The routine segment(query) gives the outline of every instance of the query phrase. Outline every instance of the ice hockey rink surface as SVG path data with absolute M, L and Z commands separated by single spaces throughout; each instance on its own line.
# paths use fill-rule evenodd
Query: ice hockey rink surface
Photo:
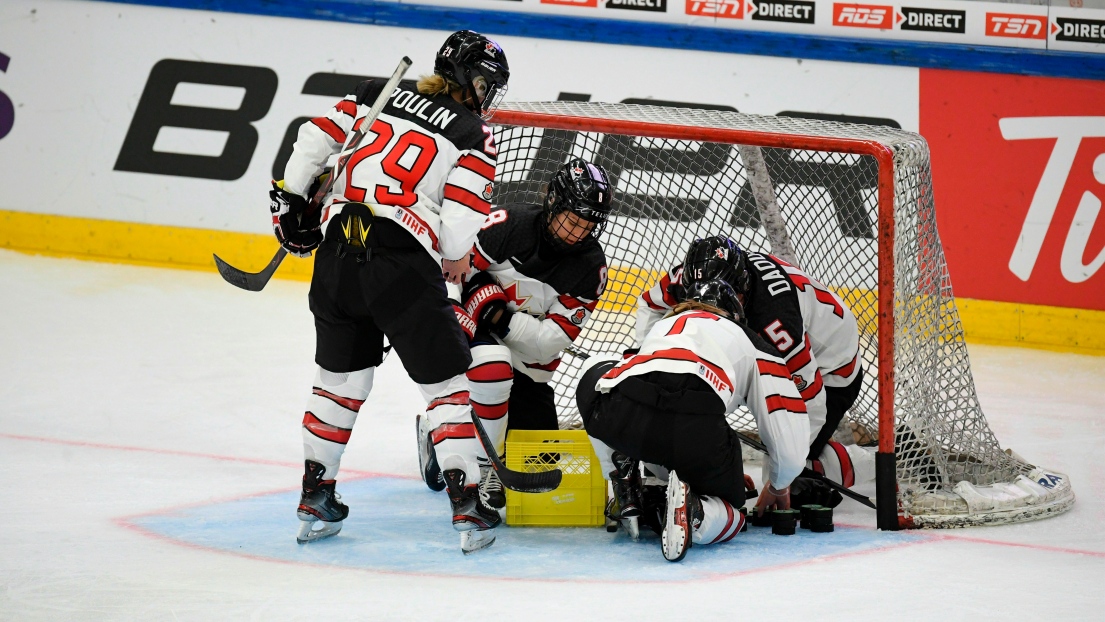
M 0 620 L 555 620 L 1072 619 L 1105 619 L 1105 460 L 1105 357 L 970 344 L 969 352 L 982 406 L 999 441 L 1034 462 L 1069 475 L 1078 499 L 1070 513 L 1023 525 L 944 531 L 878 532 L 873 512 L 847 499 L 835 512 L 836 532 L 779 537 L 755 528 L 726 545 L 693 548 L 679 565 L 664 561 L 655 538 L 636 543 L 601 529 L 502 529 L 493 548 L 462 556 L 443 493 L 432 493 L 418 480 L 413 428 L 422 401 L 394 355 L 380 368 L 343 460 L 337 488 L 352 511 L 340 536 L 303 546 L 295 544 L 295 511 L 302 468 L 300 422 L 313 375 L 313 331 L 305 283 L 275 280 L 260 294 L 235 289 L 211 273 L 95 263 L 0 251 L 0 486 L 7 511 L 0 537 Z

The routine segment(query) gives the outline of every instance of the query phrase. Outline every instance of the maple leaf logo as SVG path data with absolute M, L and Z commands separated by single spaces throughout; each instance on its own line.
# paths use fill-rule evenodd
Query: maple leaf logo
M 520 295 L 517 281 L 513 281 L 508 285 L 502 288 L 507 297 L 517 306 L 518 310 L 524 310 L 528 302 L 531 297 Z

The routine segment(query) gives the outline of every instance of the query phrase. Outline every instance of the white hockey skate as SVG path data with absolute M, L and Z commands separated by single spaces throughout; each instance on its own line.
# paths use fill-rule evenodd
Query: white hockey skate
M 436 492 L 445 489 L 445 483 L 437 461 L 431 436 L 431 431 L 428 427 L 429 423 L 425 413 L 420 413 L 416 418 L 416 429 L 417 443 L 420 466 L 420 474 L 425 484 L 432 490 Z

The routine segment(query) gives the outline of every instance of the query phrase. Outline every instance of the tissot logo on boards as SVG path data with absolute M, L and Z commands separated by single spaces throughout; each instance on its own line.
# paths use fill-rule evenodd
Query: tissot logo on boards
M 750 14 L 752 20 L 811 24 L 815 23 L 815 2 L 800 0 L 752 0 Z
M 900 8 L 902 14 L 900 26 L 900 30 L 954 33 L 965 33 L 966 12 L 961 10 L 936 9 L 904 7 Z
M 892 28 L 891 17 L 893 10 L 893 6 L 879 5 L 834 3 L 833 18 L 833 26 L 839 26 L 887 29 Z
M 686 14 L 737 19 L 743 18 L 743 9 L 742 0 L 686 0 Z
M 1061 41 L 1093 43 L 1105 43 L 1105 20 L 1077 19 L 1058 17 L 1051 30 L 1056 34 L 1055 39 Z
M 986 13 L 986 36 L 1034 39 L 1046 39 L 1045 17 L 1032 15 L 995 13 Z
M 609 9 L 619 9 L 645 11 L 660 12 L 666 12 L 667 8 L 667 0 L 606 0 L 605 6 Z

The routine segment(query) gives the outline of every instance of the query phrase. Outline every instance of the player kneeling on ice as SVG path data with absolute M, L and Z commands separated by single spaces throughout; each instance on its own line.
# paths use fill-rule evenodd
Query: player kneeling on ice
M 692 242 L 690 253 L 699 261 L 722 254 L 730 258 L 731 268 L 721 276 L 735 291 L 744 311 L 746 326 L 776 348 L 805 403 L 811 431 L 807 458 L 811 469 L 846 487 L 875 480 L 874 451 L 857 445 L 843 445 L 830 438 L 859 395 L 864 377 L 859 351 L 859 336 L 855 315 L 837 295 L 799 269 L 771 255 L 745 251 L 727 236 L 713 236 Z M 686 288 L 696 279 L 682 266 L 676 266 L 639 298 L 636 333 L 638 344 L 678 301 L 680 290 Z M 842 497 L 833 491 L 831 502 L 825 496 L 826 489 L 804 479 L 799 487 L 810 494 L 796 493 L 796 504 L 816 503 L 837 505 Z
M 300 544 L 336 534 L 350 511 L 335 492 L 335 476 L 358 413 L 372 387 L 374 370 L 383 360 L 385 335 L 428 402 L 444 400 L 433 434 L 441 438 L 474 440 L 469 403 L 451 398 L 468 390 L 465 372 L 472 361 L 469 346 L 447 294 L 446 281 L 461 283 L 470 266 L 469 252 L 488 213 L 496 159 L 493 134 L 482 119 L 490 115 L 506 87 L 509 71 L 504 53 L 497 43 L 469 30 L 451 34 L 437 54 L 434 75 L 421 78 L 415 88 L 402 85 L 387 93 L 377 82 L 367 81 L 323 116 L 302 125 L 282 181 L 271 193 L 274 230 L 285 249 L 302 256 L 317 248 L 309 299 L 315 322 L 317 375 L 302 424 L 306 467 L 298 515 L 302 523 L 298 538 Z M 452 502 L 451 522 L 458 531 L 487 530 L 498 524 L 499 515 L 478 505 L 479 446 L 473 442 L 438 450 Z M 307 214 L 305 194 L 331 155 L 341 152 L 348 137 L 365 122 L 373 101 L 384 107 L 367 129 L 370 136 L 339 172 L 320 214 Z
M 663 555 L 670 561 L 681 561 L 691 544 L 711 544 L 729 541 L 741 530 L 746 492 L 740 442 L 725 417 L 743 404 L 753 413 L 768 451 L 765 482 L 756 509 L 790 508 L 789 486 L 802 470 L 808 448 L 809 422 L 802 399 L 786 368 L 773 349 L 743 323 L 743 309 L 725 276 L 732 267 L 726 256 L 701 257 L 692 250 L 683 268 L 692 277 L 666 318 L 655 323 L 644 337 L 639 351 L 620 361 L 600 362 L 585 372 L 577 389 L 577 401 L 586 428 L 623 507 L 639 504 L 638 461 L 653 463 L 669 470 L 661 543 Z
M 550 182 L 543 205 L 507 204 L 492 210 L 473 247 L 473 265 L 478 271 L 463 288 L 461 323 L 472 325 L 471 348 L 473 363 L 467 372 L 472 410 L 481 421 L 499 456 L 504 454 L 507 429 L 558 430 L 554 391 L 549 383 L 565 349 L 580 335 L 605 288 L 607 265 L 599 240 L 613 203 L 606 170 L 576 157 L 559 168 Z M 417 424 L 422 477 L 431 489 L 438 490 L 445 486 L 437 462 L 440 444 L 448 438 L 430 433 L 438 425 L 438 409 L 448 401 L 433 401 Z M 486 463 L 482 464 L 481 495 L 494 508 L 505 507 L 505 495 L 493 470 Z

